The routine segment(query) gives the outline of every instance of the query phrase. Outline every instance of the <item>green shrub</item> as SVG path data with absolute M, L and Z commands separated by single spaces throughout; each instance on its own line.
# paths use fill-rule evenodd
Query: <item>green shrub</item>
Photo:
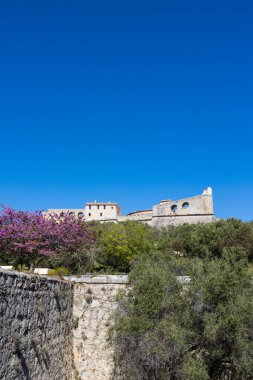
M 57 268 L 49 270 L 48 275 L 51 276 L 60 276 L 58 277 L 69 275 L 70 273 L 68 269 L 64 267 L 57 267 Z
M 131 262 L 135 257 L 144 253 L 150 252 L 155 249 L 156 235 L 156 229 L 152 229 L 151 227 L 139 222 L 131 221 L 127 221 L 119 224 L 109 223 L 96 227 L 98 239 L 97 251 L 98 255 L 95 269 L 111 273 L 129 272 Z
M 19 265 L 15 266 L 15 270 L 22 272 L 28 272 L 28 267 L 26 265 L 22 264 L 17 264 Z
M 188 266 L 191 280 L 187 285 L 182 284 L 177 280 L 178 264 L 182 262 L 172 255 L 164 254 L 141 255 L 136 259 L 129 277 L 131 288 L 119 295 L 119 306 L 115 316 L 115 322 L 110 331 L 110 338 L 114 345 L 116 369 L 125 380 L 228 380 L 251 380 L 253 371 L 253 341 L 252 337 L 253 325 L 253 287 L 252 278 L 248 271 L 247 255 L 242 249 L 234 248 L 224 248 L 220 258 L 192 259 L 185 259 Z

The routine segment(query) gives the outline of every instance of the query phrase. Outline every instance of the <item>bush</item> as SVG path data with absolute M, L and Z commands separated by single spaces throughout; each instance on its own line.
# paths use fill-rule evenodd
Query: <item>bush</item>
M 150 251 L 155 248 L 156 239 L 155 234 L 156 230 L 140 222 L 129 221 L 117 224 L 113 223 L 108 223 L 96 227 L 98 239 L 98 247 L 97 251 L 98 255 L 96 269 L 101 270 L 112 272 L 129 272 L 130 268 L 131 262 L 135 257 L 144 253 L 152 252 Z
M 170 245 L 174 251 L 181 252 L 184 256 L 204 258 L 221 257 L 224 248 L 230 248 L 234 247 L 239 248 L 243 248 L 250 260 L 253 259 L 253 229 L 251 223 L 246 223 L 232 218 L 227 220 L 220 220 L 213 223 L 190 225 L 185 224 L 177 227 L 169 227 L 163 230 L 159 233 L 160 237 L 160 242 L 164 242 L 163 251 L 164 251 L 166 245 Z
M 69 270 L 67 268 L 63 267 L 59 267 L 54 269 L 49 270 L 48 275 L 51 276 L 58 276 L 60 277 L 65 276 L 70 274 Z
M 204 259 L 185 259 L 192 279 L 188 285 L 181 284 L 176 277 L 179 261 L 171 255 L 158 253 L 150 255 L 144 255 L 135 260 L 130 277 L 130 288 L 119 296 L 119 309 L 115 317 L 115 323 L 110 332 L 110 339 L 115 345 L 115 361 L 117 370 L 124 379 L 142 380 L 146 379 L 155 380 L 205 380 L 209 379 L 218 380 L 252 380 L 253 366 L 253 341 L 252 337 L 253 325 L 253 286 L 251 277 L 248 273 L 248 265 L 245 252 L 241 249 L 229 248 L 223 250 L 220 258 Z

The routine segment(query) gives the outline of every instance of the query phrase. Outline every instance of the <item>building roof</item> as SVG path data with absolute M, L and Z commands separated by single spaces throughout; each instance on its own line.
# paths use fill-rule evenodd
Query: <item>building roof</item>
M 119 214 L 121 213 L 121 209 L 118 203 L 112 202 L 86 202 L 86 206 L 116 206 L 117 209 Z
M 144 210 L 139 210 L 128 213 L 127 215 L 132 215 L 138 213 L 143 213 L 152 212 L 152 209 L 146 209 Z
M 119 207 L 118 203 L 112 202 L 98 202 L 94 201 L 96 202 L 86 202 L 86 205 L 114 205 Z

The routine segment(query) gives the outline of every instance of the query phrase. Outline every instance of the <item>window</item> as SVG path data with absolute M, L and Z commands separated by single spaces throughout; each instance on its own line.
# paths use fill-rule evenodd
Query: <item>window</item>
M 89 209 L 91 209 L 91 205 L 89 205 Z
M 171 208 L 172 212 L 176 212 L 178 207 L 176 206 L 178 205 L 172 205 Z
M 74 216 L 74 212 L 69 212 L 70 217 L 71 216 Z
M 111 209 L 115 208 L 113 207 L 112 205 Z
M 101 212 L 100 214 L 101 218 L 103 214 Z
M 183 209 L 187 209 L 189 207 L 189 203 L 188 202 L 184 202 L 182 205 L 182 206 Z
M 78 215 L 78 217 L 82 218 L 84 216 L 83 212 L 79 212 Z
M 91 213 L 89 213 L 89 216 L 91 216 Z
M 104 209 L 106 209 L 106 205 L 104 205 Z
M 99 205 L 97 205 L 97 209 L 99 209 Z

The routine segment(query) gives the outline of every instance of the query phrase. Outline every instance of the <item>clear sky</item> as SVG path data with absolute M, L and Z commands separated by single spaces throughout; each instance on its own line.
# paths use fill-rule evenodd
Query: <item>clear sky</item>
M 253 155 L 253 3 L 249 1 L 184 1 L 138 0 L 118 1 L 57 0 L 15 1 L 1 1 L 0 13 L 0 202 L 21 209 L 80 208 L 87 201 L 117 201 L 122 206 L 124 213 L 143 208 L 148 208 L 162 199 L 175 199 L 199 194 L 207 186 L 213 186 L 215 211 L 218 218 L 234 216 L 246 220 L 253 220 L 253 177 L 252 173 Z

